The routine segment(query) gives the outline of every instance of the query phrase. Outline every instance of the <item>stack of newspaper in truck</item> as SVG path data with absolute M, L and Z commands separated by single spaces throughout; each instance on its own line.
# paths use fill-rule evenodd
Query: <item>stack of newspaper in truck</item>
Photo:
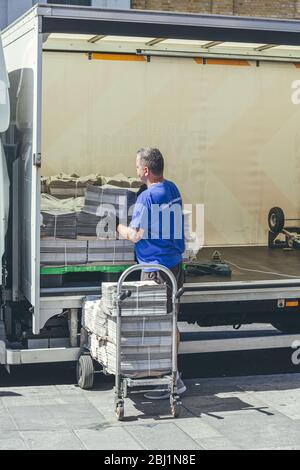
M 122 290 L 131 290 L 131 296 L 122 302 L 121 331 L 121 371 L 123 375 L 135 378 L 154 376 L 160 376 L 170 373 L 172 365 L 171 361 L 172 355 L 172 315 L 167 313 L 167 290 L 166 285 L 159 285 L 152 281 L 124 282 Z M 117 314 L 118 310 L 117 293 L 117 283 L 102 283 L 102 298 L 97 297 L 87 297 L 83 310 L 83 327 L 90 332 L 89 341 L 89 348 L 93 357 L 101 364 L 108 373 L 115 374 L 116 370 L 117 344 Z
M 119 237 L 116 231 L 116 216 L 124 223 L 129 223 L 128 210 L 135 203 L 137 190 L 134 186 L 136 182 L 134 178 L 126 178 L 120 179 L 122 175 L 117 175 L 109 180 L 121 186 L 106 185 L 98 186 L 104 178 L 97 175 L 90 175 L 86 177 L 70 176 L 62 174 L 46 179 L 46 185 L 50 193 L 42 194 L 41 199 L 41 254 L 40 259 L 42 265 L 49 265 L 66 266 L 72 264 L 97 264 L 133 263 L 135 259 L 134 254 L 134 244 Z M 65 197 L 70 195 L 78 197 Z

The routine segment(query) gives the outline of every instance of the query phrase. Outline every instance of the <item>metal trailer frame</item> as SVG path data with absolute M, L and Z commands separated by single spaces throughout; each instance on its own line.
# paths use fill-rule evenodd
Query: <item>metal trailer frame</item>
M 81 307 L 83 297 L 93 290 L 78 294 L 75 289 L 62 292 L 62 295 L 49 289 L 40 289 L 39 264 L 40 245 L 38 220 L 39 215 L 40 168 L 42 157 L 41 150 L 42 84 L 42 65 L 43 43 L 50 33 L 99 34 L 165 38 L 257 43 L 300 45 L 300 23 L 296 20 L 287 20 L 175 13 L 135 10 L 116 10 L 82 7 L 38 4 L 7 28 L 2 35 L 4 49 L 22 38 L 30 31 L 34 30 L 36 44 L 34 96 L 33 147 L 32 151 L 33 193 L 31 200 L 33 236 L 31 242 L 32 255 L 31 274 L 33 280 L 29 296 L 32 304 L 33 324 L 33 333 L 37 335 L 51 317 L 60 313 L 65 309 L 71 309 L 74 316 Z M 210 283 L 185 284 L 185 292 L 182 299 L 182 305 L 199 305 L 213 302 L 228 305 L 240 302 L 250 305 L 254 301 L 279 303 L 284 299 L 300 298 L 300 275 L 299 280 L 262 282 Z M 72 361 L 78 358 L 79 348 L 65 348 L 16 350 L 6 349 L 5 342 L 0 337 L 0 364 L 10 365 L 26 363 Z M 6 299 L 17 302 L 22 299 L 18 277 L 14 275 L 12 289 L 7 292 Z M 253 58 L 263 60 L 266 56 L 266 52 L 257 52 Z M 13 247 L 16 251 L 19 241 L 15 232 Z M 15 253 L 13 271 L 18 267 L 19 259 Z

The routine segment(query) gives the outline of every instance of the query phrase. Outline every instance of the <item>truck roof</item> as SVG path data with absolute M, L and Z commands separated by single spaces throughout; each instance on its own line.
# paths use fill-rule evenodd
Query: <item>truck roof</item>
M 300 46 L 300 22 L 296 20 L 276 19 L 214 15 L 207 15 L 187 13 L 173 13 L 157 11 L 131 10 L 117 10 L 65 5 L 38 4 L 3 31 L 4 38 L 16 31 L 20 25 L 29 21 L 34 17 L 39 17 L 39 28 L 41 33 L 58 33 L 102 35 L 135 36 L 159 38 L 214 41 L 221 42 L 237 42 Z

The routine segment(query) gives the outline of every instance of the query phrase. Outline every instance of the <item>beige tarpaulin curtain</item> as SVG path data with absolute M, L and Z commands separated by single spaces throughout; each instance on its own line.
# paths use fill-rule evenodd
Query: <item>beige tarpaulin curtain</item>
M 289 218 L 298 218 L 300 205 L 299 124 L 300 106 L 295 106 L 291 100 L 293 80 L 300 80 L 300 70 L 292 63 L 271 63 L 261 62 L 259 68 L 254 61 L 248 66 L 217 64 L 201 64 L 192 59 L 152 57 L 150 63 L 112 60 L 89 60 L 85 54 L 62 54 L 58 52 L 44 55 L 43 110 L 43 175 L 47 176 L 62 171 L 83 174 L 90 172 L 134 174 L 136 149 L 148 145 L 160 148 L 166 160 L 166 177 L 176 183 L 180 189 L 185 204 L 204 204 L 204 216 L 205 246 L 266 245 L 268 237 L 267 214 L 272 206 L 281 206 Z

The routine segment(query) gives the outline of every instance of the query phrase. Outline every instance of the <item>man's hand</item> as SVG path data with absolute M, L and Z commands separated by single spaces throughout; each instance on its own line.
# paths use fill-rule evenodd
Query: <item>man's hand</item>
M 136 243 L 140 241 L 143 237 L 144 231 L 143 229 L 136 229 L 132 227 L 128 227 L 124 225 L 120 224 L 119 224 L 117 228 L 117 230 L 122 237 L 132 242 L 132 243 Z

